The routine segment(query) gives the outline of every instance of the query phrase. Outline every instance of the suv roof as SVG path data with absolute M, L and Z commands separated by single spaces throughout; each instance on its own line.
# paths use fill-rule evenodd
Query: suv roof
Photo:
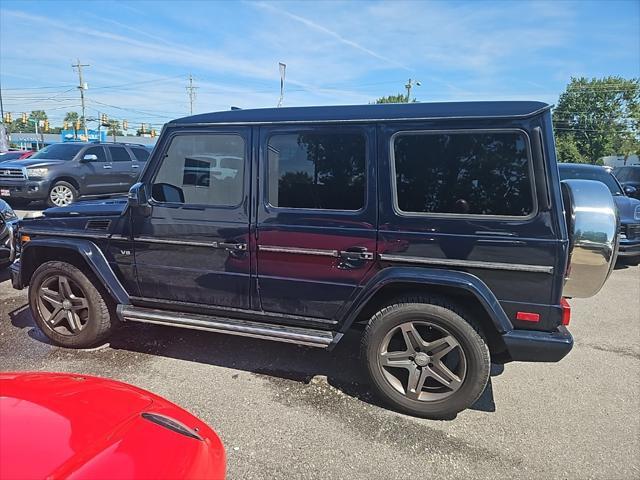
M 346 106 L 330 106 L 296 107 L 237 110 L 200 114 L 174 120 L 169 124 L 228 123 L 254 123 L 340 121 L 402 120 L 411 119 L 456 118 L 523 118 L 532 116 L 550 108 L 547 103 L 531 101 L 505 101 L 501 102 L 454 102 L 432 103 L 382 104 Z
M 136 143 L 124 142 L 101 142 L 97 141 L 81 142 L 83 141 L 77 142 L 73 141 L 71 142 L 58 142 L 58 143 L 78 145 L 89 146 L 103 145 L 107 146 L 112 145 L 120 145 L 140 147 L 145 147 L 145 145 Z

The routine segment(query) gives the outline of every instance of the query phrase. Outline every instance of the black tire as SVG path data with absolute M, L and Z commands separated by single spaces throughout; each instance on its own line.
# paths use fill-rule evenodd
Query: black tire
M 90 273 L 86 273 L 75 266 L 65 262 L 57 261 L 50 261 L 41 265 L 34 273 L 31 279 L 29 291 L 29 303 L 32 314 L 38 327 L 54 344 L 69 348 L 89 348 L 102 343 L 106 340 L 118 324 L 112 299 L 108 295 L 101 286 L 97 286 L 97 279 Z M 57 311 L 55 305 L 42 300 L 41 296 L 43 292 L 55 292 L 55 287 L 49 287 L 62 277 L 66 278 L 72 290 L 72 297 L 80 304 L 83 297 L 86 301 L 86 307 L 78 307 L 78 331 L 73 331 L 69 313 L 73 306 L 57 309 L 62 313 L 63 320 L 55 327 L 51 326 L 55 318 L 48 323 L 46 319 L 47 310 Z M 55 296 L 55 303 L 63 303 L 61 298 Z M 65 289 L 59 288 L 58 293 Z
M 47 198 L 47 205 L 50 207 L 57 207 L 69 205 L 73 203 L 77 200 L 78 196 L 78 192 L 76 188 L 71 184 L 65 181 L 56 181 L 51 187 L 48 193 Z M 60 190 L 65 192 L 65 204 L 62 203 L 62 197 L 55 194 Z M 53 198 L 55 196 L 61 199 L 58 201 Z
M 362 338 L 361 356 L 375 392 L 388 404 L 397 410 L 416 416 L 436 419 L 449 418 L 472 405 L 482 394 L 488 381 L 490 372 L 490 357 L 488 348 L 480 329 L 469 315 L 465 313 L 454 303 L 440 296 L 400 298 L 379 311 L 369 320 Z M 410 353 L 412 347 L 407 347 L 407 352 L 389 350 L 389 342 L 401 340 L 405 346 L 408 338 L 404 334 L 411 329 L 408 324 L 424 330 L 418 333 L 419 341 L 432 334 L 436 339 L 440 334 L 444 346 L 441 351 L 447 350 L 446 339 L 452 339 L 449 343 L 456 346 L 449 352 L 456 356 L 453 361 L 459 370 L 455 377 L 455 389 L 439 383 L 430 373 L 442 372 L 440 365 L 452 361 L 448 353 L 436 360 L 436 367 L 430 362 L 439 354 L 425 351 L 423 342 Z M 403 386 L 401 372 L 406 371 L 407 383 L 412 377 L 412 371 L 424 384 L 417 389 L 410 391 L 409 384 Z M 402 366 L 394 368 L 398 363 L 385 366 L 381 365 L 393 359 L 390 355 L 396 354 Z M 454 385 L 453 376 L 443 376 Z M 421 372 L 426 369 L 424 380 Z M 396 374 L 399 379 L 394 381 Z

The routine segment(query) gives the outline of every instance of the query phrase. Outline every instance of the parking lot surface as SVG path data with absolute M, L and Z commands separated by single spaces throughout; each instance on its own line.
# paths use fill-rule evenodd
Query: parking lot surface
M 0 273 L 0 369 L 76 372 L 97 375 L 132 383 L 166 397 L 207 421 L 219 434 L 227 449 L 229 479 L 296 478 L 590 478 L 613 479 L 640 478 L 640 266 L 624 264 L 618 266 L 602 291 L 594 298 L 572 301 L 573 315 L 570 327 L 577 343 L 568 357 L 558 364 L 511 363 L 503 367 L 494 366 L 488 388 L 475 406 L 449 421 L 436 421 L 414 418 L 388 410 L 373 398 L 358 366 L 356 333 L 347 338 L 332 352 L 259 340 L 133 323 L 122 327 L 108 345 L 91 350 L 75 351 L 52 346 L 36 328 L 26 305 L 26 291 L 12 291 L 6 270 Z

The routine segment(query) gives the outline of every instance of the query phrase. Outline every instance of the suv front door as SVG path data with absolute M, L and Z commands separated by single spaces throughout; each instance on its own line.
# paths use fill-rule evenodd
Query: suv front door
M 250 307 L 249 203 L 250 191 L 250 129 L 229 129 L 217 128 L 202 130 L 182 130 L 165 136 L 151 167 L 146 170 L 142 179 L 151 195 L 149 212 L 132 208 L 132 224 L 137 274 L 140 292 L 146 300 L 161 304 L 180 302 L 183 308 L 200 305 L 246 309 Z M 220 155 L 238 156 L 242 161 L 234 178 L 217 179 L 212 172 L 213 159 Z
M 113 167 L 109 157 L 103 146 L 88 146 L 80 156 L 80 168 L 83 180 L 80 186 L 80 193 L 83 195 L 95 195 L 111 193 L 113 189 L 110 173 Z M 89 156 L 95 156 L 95 158 L 89 157 L 90 159 L 84 160 Z
M 261 306 L 266 312 L 284 313 L 319 319 L 321 324 L 328 325 L 337 318 L 339 310 L 359 289 L 373 271 L 376 248 L 376 225 L 375 133 L 373 127 L 340 125 L 315 127 L 269 127 L 260 129 L 260 177 L 263 181 L 257 220 L 258 238 L 257 269 Z

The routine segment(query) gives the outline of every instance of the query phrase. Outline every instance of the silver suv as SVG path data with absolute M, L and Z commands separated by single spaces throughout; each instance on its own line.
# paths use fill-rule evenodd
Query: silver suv
M 149 150 L 142 145 L 118 143 L 60 143 L 47 146 L 28 159 L 0 163 L 0 198 L 10 202 L 14 205 L 39 200 L 45 200 L 49 206 L 66 206 L 81 197 L 97 197 L 126 193 L 132 184 L 135 183 L 149 155 Z

